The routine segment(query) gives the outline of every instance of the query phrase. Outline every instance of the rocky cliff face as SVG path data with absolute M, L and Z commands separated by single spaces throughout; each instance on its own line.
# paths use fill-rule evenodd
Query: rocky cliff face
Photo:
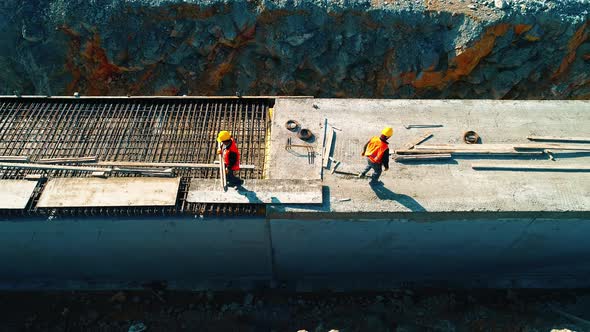
M 557 98 L 590 99 L 590 2 L 586 0 L 551 1 L 533 0 L 340 0 L 329 1 L 309 0 L 188 0 L 3 0 L 0 7 L 0 94 L 68 94 L 78 91 L 83 95 L 232 95 L 237 91 L 246 95 L 310 95 L 318 97 L 450 98 Z

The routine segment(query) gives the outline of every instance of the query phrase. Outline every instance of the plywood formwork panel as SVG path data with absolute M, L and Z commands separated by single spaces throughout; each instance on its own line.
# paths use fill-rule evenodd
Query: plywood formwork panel
M 0 209 L 24 209 L 29 201 L 33 193 L 38 181 L 20 180 L 0 180 Z
M 141 206 L 170 206 L 175 205 L 181 178 L 151 178 L 137 177 L 135 178 L 58 178 L 49 180 L 39 200 L 37 207 L 78 207 Z
M 217 203 L 272 204 L 322 204 L 322 190 L 321 181 L 317 180 L 298 180 L 268 179 L 246 180 L 242 188 L 238 189 L 229 188 L 227 192 L 221 190 L 220 180 L 202 179 L 193 179 L 190 184 L 187 201 L 197 203 Z

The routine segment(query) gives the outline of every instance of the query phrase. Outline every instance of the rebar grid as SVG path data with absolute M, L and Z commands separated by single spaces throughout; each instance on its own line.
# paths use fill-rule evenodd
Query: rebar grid
M 217 158 L 216 133 L 221 130 L 229 130 L 237 141 L 241 154 L 241 163 L 255 165 L 256 169 L 240 170 L 240 176 L 247 179 L 261 179 L 263 175 L 268 108 L 274 103 L 272 99 L 113 99 L 52 99 L 2 98 L 0 102 L 0 156 L 29 156 L 32 162 L 44 158 L 97 156 L 99 161 L 172 162 L 213 163 Z M 74 208 L 52 209 L 35 208 L 45 181 L 41 181 L 32 199 L 25 210 L 0 210 L 0 215 L 79 215 L 102 216 L 171 215 L 256 215 L 263 211 L 262 206 L 227 204 L 198 204 L 186 202 L 190 180 L 194 178 L 215 178 L 219 176 L 218 168 L 210 169 L 177 169 L 176 174 L 182 177 L 176 207 Z M 44 174 L 48 177 L 82 177 L 91 176 L 85 172 L 0 169 L 0 179 L 21 179 L 30 174 Z M 136 176 L 130 174 L 115 176 Z

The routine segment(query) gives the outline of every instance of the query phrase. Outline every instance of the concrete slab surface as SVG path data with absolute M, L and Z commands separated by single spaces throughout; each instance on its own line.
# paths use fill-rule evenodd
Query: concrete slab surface
M 283 204 L 322 204 L 322 186 L 320 180 L 297 180 L 293 179 L 287 180 L 268 179 L 252 180 L 246 180 L 243 186 L 239 189 L 229 188 L 227 192 L 222 191 L 219 179 L 193 179 L 190 184 L 187 201 L 197 203 L 241 203 L 260 204 L 264 203 Z
M 545 165 L 571 165 L 590 164 L 590 152 L 575 153 L 564 151 L 554 153 L 556 161 L 549 161 L 546 156 L 455 156 L 451 160 L 398 163 L 390 160 L 390 170 L 381 176 L 382 186 L 369 186 L 369 178 L 359 179 L 351 175 L 333 174 L 324 170 L 324 186 L 329 187 L 329 195 L 324 194 L 324 204 L 320 207 L 295 206 L 270 208 L 269 213 L 312 212 L 454 212 L 477 211 L 481 212 L 526 211 L 590 211 L 590 173 L 479 171 L 470 168 L 473 162 L 503 162 Z M 394 134 L 390 141 L 390 149 L 400 148 L 429 131 L 434 135 L 423 144 L 462 144 L 462 134 L 468 130 L 475 130 L 482 139 L 482 144 L 527 144 L 529 135 L 558 136 L 590 136 L 590 101 L 511 101 L 489 100 L 375 100 L 353 99 L 313 99 L 318 109 L 311 107 L 312 102 L 281 100 L 275 106 L 275 119 L 284 119 L 283 112 L 294 118 L 301 118 L 308 114 L 327 119 L 329 124 L 337 128 L 333 158 L 340 161 L 339 171 L 357 173 L 365 167 L 366 161 L 361 155 L 362 148 L 371 136 L 378 135 L 384 126 L 393 126 Z M 275 167 L 269 171 L 275 178 L 291 178 L 290 174 L 301 175 L 292 167 Z M 407 124 L 439 124 L 444 126 L 437 128 L 404 129 Z
M 38 181 L 21 180 L 0 180 L 0 209 L 24 209 L 28 203 L 33 193 Z
M 107 207 L 140 206 L 171 206 L 175 205 L 181 178 L 161 178 L 127 177 L 125 178 L 57 178 L 49 180 L 40 197 L 37 207 Z
M 322 168 L 321 151 L 323 144 L 323 123 L 324 119 L 320 113 L 313 107 L 314 99 L 278 99 L 275 104 L 275 111 L 272 116 L 271 133 L 266 173 L 266 178 L 273 179 L 301 179 L 312 180 L 321 178 L 320 174 Z M 307 142 L 298 138 L 296 131 L 292 132 L 285 127 L 285 123 L 289 120 L 296 120 L 300 125 L 299 129 L 303 128 L 311 130 L 314 135 L 314 140 Z M 308 159 L 307 149 L 303 147 L 293 147 L 289 152 L 285 148 L 288 138 L 291 138 L 292 144 L 297 145 L 308 145 L 312 147 L 315 153 L 315 159 L 311 164 Z M 276 112 L 277 109 L 281 111 Z

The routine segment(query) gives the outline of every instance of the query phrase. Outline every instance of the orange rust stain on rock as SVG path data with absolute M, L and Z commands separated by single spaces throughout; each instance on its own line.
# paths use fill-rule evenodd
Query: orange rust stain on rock
M 152 63 L 148 65 L 141 69 L 143 71 L 139 79 L 132 84 L 127 88 L 128 93 L 132 95 L 136 95 L 146 91 L 153 80 L 156 76 L 158 72 L 159 66 L 164 63 L 165 59 L 161 58 L 158 62 Z
M 415 87 L 420 88 L 435 85 L 439 82 L 443 82 L 444 78 L 444 73 L 439 71 L 437 72 L 430 72 L 424 71 L 419 74 L 416 79 L 412 82 Z
M 337 91 L 334 93 L 334 97 L 337 98 L 345 98 L 349 97 L 349 94 L 344 91 Z
M 434 87 L 440 89 L 444 88 L 448 84 L 453 82 L 471 73 L 474 68 L 478 65 L 480 61 L 492 51 L 497 37 L 504 35 L 510 28 L 509 24 L 503 23 L 487 29 L 482 38 L 471 47 L 466 49 L 461 52 L 454 58 L 449 61 L 449 68 L 443 72 L 423 72 L 417 75 L 413 72 L 415 78 L 406 84 L 410 84 L 416 88 L 423 88 Z M 407 73 L 403 73 L 401 77 L 410 77 Z M 407 81 L 407 78 L 402 80 Z
M 390 49 L 384 54 L 383 65 L 380 67 L 383 68 L 375 73 L 375 79 L 374 97 L 382 97 L 385 89 L 388 84 L 391 84 L 394 89 L 398 88 L 399 84 L 396 79 L 391 77 L 391 72 L 393 71 L 395 64 L 394 60 L 395 56 L 395 49 Z
M 405 72 L 400 75 L 401 81 L 403 85 L 412 84 L 416 79 L 416 73 L 414 72 Z
M 211 66 L 207 69 L 195 83 L 196 83 L 194 87 L 197 91 L 190 91 L 196 93 L 207 95 L 214 95 L 218 91 L 224 76 L 233 70 L 233 66 L 234 56 L 231 55 L 221 63 L 215 67 Z
M 67 85 L 66 90 L 68 94 L 75 92 L 82 77 L 82 73 L 76 62 L 76 58 L 78 57 L 81 47 L 81 39 L 79 33 L 74 30 L 66 25 L 63 25 L 58 28 L 71 39 L 70 40 L 65 63 L 65 69 L 70 73 L 72 77 L 72 81 Z
M 222 63 L 213 71 L 211 76 L 210 74 L 211 82 L 214 85 L 218 85 L 225 75 L 230 72 L 233 67 L 233 57 L 229 57 L 226 61 Z
M 520 35 L 532 29 L 532 25 L 524 24 L 517 24 L 514 26 L 514 30 L 515 34 Z
M 576 32 L 568 44 L 568 52 L 562 61 L 559 67 L 551 77 L 553 80 L 557 79 L 567 71 L 569 67 L 574 61 L 576 57 L 576 52 L 579 46 L 583 43 L 588 39 L 589 33 L 586 29 L 588 28 L 589 21 L 586 21 Z
M 163 22 L 181 20 L 189 20 L 206 19 L 218 14 L 224 14 L 227 10 L 212 6 L 203 8 L 197 4 L 183 3 L 178 4 L 173 4 L 166 6 L 151 8 L 141 7 L 135 8 L 129 7 L 125 10 L 131 15 L 135 15 L 148 18 L 153 21 Z
M 189 35 L 184 41 L 184 43 L 185 43 L 191 46 L 195 44 L 195 37 L 193 35 Z
M 107 95 L 110 89 L 108 85 L 127 69 L 115 65 L 109 61 L 106 52 L 101 46 L 100 37 L 96 32 L 91 40 L 87 41 L 84 49 L 81 54 L 81 57 L 84 61 L 85 72 L 87 81 L 87 89 L 86 93 L 90 95 Z
M 67 93 L 72 93 L 77 91 L 87 95 L 107 95 L 111 91 L 110 84 L 118 79 L 123 72 L 127 71 L 127 69 L 114 64 L 109 60 L 105 50 L 101 46 L 101 41 L 98 33 L 94 33 L 90 39 L 83 44 L 81 35 L 72 28 L 64 25 L 59 28 L 64 34 L 70 38 L 69 46 L 64 67 L 71 74 L 72 79 L 66 88 Z
M 234 39 L 228 40 L 221 37 L 213 47 L 208 57 L 210 64 L 203 74 L 199 82 L 201 83 L 196 87 L 197 91 L 190 91 L 208 95 L 216 94 L 224 77 L 233 70 L 237 58 L 240 51 L 251 42 L 254 40 L 256 32 L 256 24 L 249 26 L 244 26 Z M 214 65 L 215 59 L 221 54 L 220 49 L 222 48 L 226 48 L 230 50 L 229 54 L 218 65 Z
M 590 61 L 590 53 L 589 53 L 587 54 L 586 54 L 583 56 L 584 60 L 589 61 Z
M 171 85 L 158 90 L 155 94 L 161 96 L 177 96 L 180 91 L 180 89 L 176 87 Z
M 382 26 L 369 17 L 367 16 L 362 16 L 362 18 L 361 22 L 364 28 L 368 30 L 376 30 Z

